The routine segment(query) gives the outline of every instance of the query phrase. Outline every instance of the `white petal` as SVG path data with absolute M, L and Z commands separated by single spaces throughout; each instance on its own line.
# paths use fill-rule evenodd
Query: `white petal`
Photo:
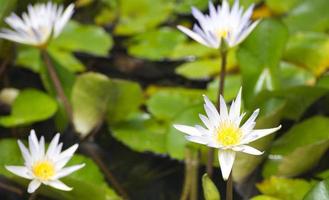
M 181 25 L 177 26 L 178 29 L 196 41 L 206 46 L 211 47 L 210 44 L 207 43 L 201 36 L 189 29 L 183 26 L 179 26 Z
M 56 173 L 56 175 L 52 178 L 56 179 L 59 179 L 68 175 L 80 169 L 86 165 L 84 164 L 79 164 L 81 165 L 76 165 L 61 169 L 60 171 Z
M 256 21 L 252 24 L 245 30 L 243 31 L 241 35 L 234 44 L 231 45 L 234 46 L 235 46 L 242 42 L 242 41 L 246 39 L 246 38 L 253 30 L 258 24 L 261 21 L 259 20 Z
M 200 136 L 201 134 L 196 128 L 191 126 L 181 125 L 176 124 L 172 126 L 175 126 L 173 127 L 180 131 L 192 136 Z
M 241 86 L 237 96 L 235 100 L 232 104 L 230 109 L 229 116 L 230 119 L 236 121 L 234 120 L 238 120 L 240 116 L 241 104 L 241 98 L 242 88 Z M 236 124 L 237 126 L 240 124 Z
M 256 155 L 260 155 L 264 153 L 250 146 L 245 145 L 241 145 L 239 146 L 233 147 L 233 150 L 236 151 L 237 151 L 249 154 Z
M 204 144 L 208 144 L 209 142 L 209 138 L 204 136 L 185 136 L 187 140 L 188 140 L 195 143 Z
M 201 114 L 199 114 L 199 116 L 202 121 L 207 128 L 210 129 L 215 128 L 213 126 L 207 117 Z
M 216 108 L 212 102 L 210 101 L 206 95 L 203 95 L 205 103 L 204 106 L 204 108 L 208 116 L 209 121 L 211 122 L 213 127 L 217 126 L 217 124 L 218 124 L 220 120 L 220 116 Z
M 54 28 L 54 37 L 56 37 L 60 34 L 62 30 L 73 14 L 74 10 L 74 4 L 70 4 L 65 10 L 61 17 L 56 24 Z
M 56 148 L 57 148 L 60 136 L 60 135 L 58 132 L 51 141 L 47 150 L 47 154 L 46 152 L 47 157 L 52 157 L 52 155 L 54 155 Z
M 234 151 L 230 150 L 219 150 L 218 154 L 218 158 L 220 163 L 220 166 L 222 174 L 224 180 L 227 180 L 231 172 L 234 162 L 236 153 Z
M 78 148 L 79 145 L 77 144 L 72 145 L 70 148 L 69 148 L 62 152 L 59 157 L 65 158 L 63 157 L 69 157 L 73 155 Z
M 220 111 L 220 116 L 222 120 L 227 120 L 228 118 L 228 110 L 224 99 L 222 95 L 220 95 L 220 109 L 219 113 Z
M 5 166 L 6 169 L 12 173 L 18 176 L 20 176 L 27 179 L 32 179 L 31 173 L 27 167 L 23 166 Z
M 247 135 L 242 139 L 242 143 L 245 144 L 247 144 L 254 141 L 258 139 L 266 136 L 270 134 L 275 132 L 281 128 L 281 125 L 278 126 L 278 127 L 267 129 L 262 129 L 254 130 Z
M 69 191 L 73 189 L 74 188 L 69 187 L 65 184 L 59 180 L 51 180 L 53 181 L 48 181 L 47 184 L 48 185 L 55 188 L 60 190 Z
M 34 130 L 31 130 L 30 134 L 28 138 L 29 143 L 29 147 L 32 158 L 33 160 L 38 155 L 39 151 L 39 143 Z
M 248 133 L 254 128 L 255 124 L 255 120 L 257 117 L 259 113 L 259 109 L 256 109 L 246 122 L 242 125 L 241 129 L 244 135 L 250 134 Z
M 32 193 L 36 191 L 35 190 L 39 188 L 41 184 L 41 182 L 35 179 L 31 181 L 28 186 L 28 193 Z
M 23 143 L 19 140 L 18 139 L 18 144 L 22 154 L 23 158 L 25 162 L 25 166 L 26 165 L 30 166 L 32 161 L 31 160 L 31 156 L 28 150 Z

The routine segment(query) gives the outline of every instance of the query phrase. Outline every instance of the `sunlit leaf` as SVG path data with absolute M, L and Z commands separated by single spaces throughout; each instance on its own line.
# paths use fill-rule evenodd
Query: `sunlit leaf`
M 199 0 L 174 0 L 175 4 L 175 12 L 182 14 L 190 14 L 192 6 L 197 8 L 201 10 L 205 10 L 207 8 L 208 2 L 209 1 Z
M 196 90 L 180 88 L 168 88 L 166 89 L 161 89 L 153 94 L 148 100 L 146 104 L 149 112 L 154 115 L 157 119 L 166 120 L 172 120 L 175 116 L 184 111 L 188 107 L 200 104 L 203 100 L 202 99 L 203 90 Z
M 115 29 L 115 33 L 119 35 L 130 35 L 143 32 L 157 26 L 158 25 L 169 17 L 173 10 L 173 5 L 171 1 L 165 0 L 158 0 L 156 3 L 152 0 L 138 0 L 140 1 L 132 0 L 120 0 L 119 6 L 119 10 L 120 16 L 119 21 Z
M 107 112 L 107 119 L 110 124 L 124 120 L 129 118 L 133 114 L 137 112 L 143 101 L 143 97 L 142 90 L 139 84 L 135 82 L 123 80 L 116 79 L 112 79 L 112 83 L 111 87 L 108 92 L 109 94 L 109 98 Z
M 286 0 L 282 1 L 274 0 L 265 0 L 267 6 L 274 12 L 278 14 L 281 14 L 285 13 L 289 11 L 297 5 L 304 0 Z
M 140 34 L 135 36 L 130 40 L 128 48 L 128 53 L 136 57 L 153 60 L 160 60 L 169 57 L 172 53 L 176 46 L 185 41 L 186 37 L 177 30 L 168 28 L 162 28 L 160 29 L 151 31 Z
M 274 142 L 271 148 L 269 157 L 265 165 L 264 169 L 263 174 L 267 177 L 273 174 L 283 176 L 296 176 L 309 170 L 316 165 L 319 160 L 329 147 L 329 119 L 325 117 L 317 116 L 308 119 L 302 122 L 295 125 L 287 132 L 284 135 Z M 301 158 L 300 155 L 304 155 Z
M 219 192 L 216 187 L 216 186 L 212 181 L 207 174 L 204 174 L 202 177 L 202 181 L 203 191 L 205 199 L 206 200 L 221 200 Z
M 327 12 L 329 9 L 329 5 L 327 0 L 301 0 L 287 15 L 284 19 L 284 21 L 287 25 L 290 31 L 294 32 L 299 31 L 315 31 L 322 32 L 328 30 L 329 26 L 329 13 Z M 284 2 L 286 1 L 281 1 Z
M 304 200 L 325 200 L 329 199 L 329 179 L 327 178 L 326 180 L 322 181 L 315 185 L 305 197 Z
M 256 28 L 246 40 L 240 47 L 238 53 L 238 58 L 242 75 L 242 80 L 244 88 L 244 94 L 247 106 L 249 106 L 255 94 L 259 92 L 261 88 L 262 80 L 267 81 L 267 85 L 268 89 L 275 89 L 280 88 L 280 73 L 279 64 L 288 35 L 286 27 L 279 21 L 271 19 L 264 19 Z M 261 77 L 262 72 L 264 77 L 262 79 Z
M 261 193 L 266 195 L 267 196 L 275 198 L 282 200 L 302 200 L 305 195 L 310 189 L 312 185 L 308 182 L 304 180 L 300 179 L 291 179 L 276 177 L 272 177 L 270 178 L 265 180 L 257 185 L 257 187 L 260 191 Z M 257 199 L 258 200 L 257 198 L 253 198 L 253 200 Z M 261 198 L 258 199 L 261 200 Z
M 105 76 L 101 74 L 95 73 L 86 73 L 79 76 L 76 81 L 72 93 L 73 115 L 73 123 L 77 132 L 80 133 L 80 137 L 84 137 L 90 133 L 96 126 L 101 124 L 105 116 L 107 107 L 108 101 L 110 97 L 110 92 L 108 91 L 111 87 L 111 83 L 109 79 Z
M 113 44 L 111 36 L 105 32 L 102 28 L 94 25 L 83 25 L 79 23 L 74 21 L 70 21 L 65 28 L 59 37 L 52 42 L 50 48 L 55 48 L 68 51 L 83 52 L 103 56 L 107 55 L 109 51 Z
M 175 71 L 178 74 L 190 79 L 208 79 L 214 76 L 214 75 L 218 75 L 221 70 L 221 58 L 213 59 L 202 59 L 190 62 L 185 63 L 177 67 Z M 227 65 L 227 71 L 229 71 L 233 69 L 236 65 L 235 52 L 231 51 L 228 56 Z
M 320 75 L 325 72 L 329 65 L 329 35 L 322 33 L 304 33 L 300 32 L 290 37 L 289 41 L 287 45 L 287 48 L 284 54 L 284 59 L 290 62 L 295 63 L 302 66 L 306 68 L 316 75 Z
M 126 121 L 119 122 L 111 127 L 112 133 L 115 138 L 120 141 L 127 145 L 132 149 L 136 151 L 142 152 L 149 151 L 162 154 L 166 153 L 166 148 L 165 143 L 166 137 L 167 125 L 156 121 L 150 118 L 149 114 L 143 114 L 141 113 L 130 119 Z
M 15 100 L 12 106 L 11 114 L 8 116 L 0 116 L 0 125 L 7 127 L 12 127 L 22 125 L 30 124 L 36 122 L 42 121 L 49 118 L 53 116 L 57 110 L 57 104 L 55 100 L 54 100 L 46 94 L 37 90 L 32 89 L 28 89 L 21 92 L 20 93 Z

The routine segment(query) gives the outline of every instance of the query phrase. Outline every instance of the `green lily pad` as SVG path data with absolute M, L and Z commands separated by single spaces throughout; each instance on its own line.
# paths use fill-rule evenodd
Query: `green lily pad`
M 167 58 L 171 55 L 175 47 L 186 40 L 186 36 L 175 29 L 165 27 L 159 29 L 143 33 L 135 36 L 129 41 L 128 46 L 128 53 L 133 56 L 145 59 L 155 60 L 159 60 Z
M 304 200 L 325 200 L 329 199 L 329 179 L 327 179 L 325 180 L 320 182 L 313 187 L 305 197 Z
M 242 80 L 244 88 L 244 95 L 247 107 L 252 103 L 253 97 L 262 90 L 262 81 L 266 83 L 267 89 L 271 90 L 280 88 L 280 70 L 279 65 L 282 54 L 288 37 L 288 33 L 287 29 L 280 21 L 272 19 L 264 19 L 260 23 L 246 40 L 241 44 L 237 54 L 242 76 Z M 261 76 L 265 76 L 262 79 Z
M 132 35 L 137 33 L 141 33 L 151 29 L 168 19 L 173 10 L 174 7 L 171 1 L 165 0 L 158 0 L 156 3 L 152 0 L 141 0 L 137 1 L 133 0 L 120 0 L 119 5 L 119 11 L 120 15 L 118 24 L 115 28 L 115 34 L 120 35 Z
M 270 151 L 269 159 L 266 162 L 264 167 L 263 174 L 265 177 L 269 177 L 271 175 L 290 176 L 296 176 L 309 170 L 316 165 L 319 160 L 329 147 L 329 118 L 319 116 L 315 116 L 295 125 L 287 132 L 284 135 L 274 142 Z M 300 155 L 304 155 L 301 158 Z
M 301 0 L 294 8 L 290 10 L 286 17 L 284 19 L 285 24 L 286 24 L 291 32 L 304 31 L 312 31 L 323 32 L 329 29 L 329 13 L 327 12 L 329 9 L 329 5 L 327 0 Z
M 257 183 L 257 187 L 261 192 L 261 193 L 269 197 L 269 198 L 273 198 L 283 200 L 303 200 L 303 198 L 307 192 L 311 189 L 312 185 L 312 184 L 304 180 L 300 179 L 291 179 L 276 177 L 272 177 L 270 178 L 265 180 L 258 184 Z M 257 199 L 258 198 L 253 198 L 253 200 Z
M 77 132 L 80 133 L 80 136 L 83 137 L 87 136 L 95 127 L 101 124 L 105 116 L 110 95 L 108 91 L 111 87 L 111 81 L 104 75 L 96 73 L 86 73 L 79 76 L 76 81 L 74 85 L 72 93 L 73 115 L 73 123 Z
M 26 89 L 28 90 L 21 91 L 13 103 L 11 113 L 9 116 L 0 116 L 0 125 L 7 127 L 12 127 L 25 125 L 45 120 L 53 116 L 57 110 L 57 105 L 56 101 L 46 94 L 40 91 L 33 89 Z
M 305 33 L 301 32 L 295 34 L 290 37 L 286 50 L 284 54 L 284 59 L 288 61 L 304 67 L 310 71 L 314 74 L 318 76 L 325 72 L 328 68 L 329 64 L 329 35 L 322 33 L 313 33 L 315 32 Z

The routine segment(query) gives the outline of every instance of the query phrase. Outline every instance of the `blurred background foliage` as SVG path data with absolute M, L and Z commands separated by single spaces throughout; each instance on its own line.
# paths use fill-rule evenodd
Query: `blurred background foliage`
M 26 186 L 20 178 L 15 177 L 4 169 L 4 164 L 21 164 L 22 160 L 16 142 L 17 137 L 26 137 L 32 126 L 40 134 L 49 135 L 61 130 L 67 145 L 83 140 L 81 155 L 76 155 L 71 163 L 85 162 L 88 166 L 64 180 L 75 189 L 68 193 L 58 191 L 45 187 L 40 190 L 40 198 L 69 199 L 121 199 L 105 179 L 101 169 L 83 152 L 84 146 L 95 148 L 103 158 L 132 199 L 178 199 L 183 186 L 184 160 L 186 148 L 201 152 L 201 156 L 194 157 L 200 164 L 199 172 L 203 174 L 206 148 L 193 144 L 188 144 L 183 135 L 172 127 L 173 123 L 191 124 L 200 123 L 197 113 L 203 113 L 202 94 L 207 94 L 214 102 L 217 98 L 220 57 L 218 52 L 196 43 L 177 30 L 175 26 L 181 24 L 188 26 L 193 23 L 189 10 L 192 5 L 206 12 L 208 1 L 201 0 L 77 0 L 75 15 L 61 35 L 50 44 L 49 52 L 65 91 L 73 106 L 73 126 L 69 125 L 61 104 L 56 98 L 55 92 L 39 54 L 36 49 L 0 40 L 0 78 L 2 89 L 0 93 L 0 123 L 2 135 L 0 142 L 0 167 L 1 181 L 12 181 Z M 261 111 L 256 128 L 267 128 L 282 124 L 283 128 L 277 133 L 256 141 L 252 145 L 267 152 L 262 156 L 238 155 L 233 171 L 237 198 L 259 200 L 315 200 L 329 199 L 329 73 L 329 4 L 328 0 L 239 0 L 245 6 L 256 3 L 253 19 L 264 18 L 248 38 L 238 47 L 229 52 L 225 97 L 226 101 L 231 101 L 242 84 L 244 109 L 248 112 L 260 107 Z M 200 184 L 199 199 L 220 199 L 216 186 L 223 195 L 225 189 L 217 168 L 214 184 L 205 175 L 202 179 L 203 192 Z M 0 26 L 6 26 L 2 20 L 11 12 L 23 12 L 28 4 L 43 1 L 0 0 Z M 0 193 L 1 198 L 19 198 L 12 194 Z M 65 136 L 74 130 L 78 134 L 76 138 Z M 66 5 L 72 1 L 55 0 Z M 92 136 L 96 136 L 94 141 L 86 140 Z

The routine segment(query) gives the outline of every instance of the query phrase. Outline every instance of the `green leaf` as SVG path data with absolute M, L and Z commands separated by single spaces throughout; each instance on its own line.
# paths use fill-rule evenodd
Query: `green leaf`
M 167 154 L 176 159 L 183 159 L 184 155 L 185 147 L 188 142 L 184 137 L 184 134 L 173 128 L 173 124 L 177 123 L 186 124 L 190 124 L 201 123 L 198 117 L 198 113 L 204 112 L 202 106 L 202 90 L 194 90 L 179 88 L 176 89 L 172 88 L 165 88 L 154 92 L 147 102 L 147 109 L 153 115 L 145 114 L 136 114 L 128 119 L 112 124 L 111 129 L 113 132 L 113 136 L 134 150 L 141 152 L 148 151 L 156 153 Z
M 104 75 L 90 72 L 79 76 L 76 81 L 74 85 L 72 93 L 73 115 L 73 123 L 77 132 L 80 133 L 80 136 L 83 137 L 87 136 L 95 127 L 101 124 L 103 120 L 106 113 L 107 104 L 110 97 L 110 93 L 106 91 L 111 87 L 111 83 L 109 79 Z
M 177 67 L 175 71 L 178 74 L 190 79 L 208 79 L 218 74 L 221 70 L 221 58 L 217 58 L 219 59 L 202 59 L 190 62 L 185 63 Z M 227 67 L 227 71 L 232 70 L 236 65 L 235 52 L 231 51 L 228 55 Z
M 166 146 L 168 154 L 173 158 L 178 159 L 184 159 L 185 146 L 189 143 L 185 137 L 185 134 L 179 131 L 173 127 L 173 124 L 181 124 L 193 126 L 196 124 L 201 124 L 201 120 L 199 118 L 199 113 L 203 114 L 205 113 L 203 108 L 202 103 L 201 103 L 189 107 L 184 109 L 184 110 L 175 116 L 175 117 L 169 125 L 168 130 L 168 132 L 166 136 Z
M 12 106 L 12 110 L 10 116 L 0 116 L 0 125 L 7 127 L 12 127 L 16 126 L 29 124 L 45 120 L 53 116 L 57 110 L 57 103 L 50 97 L 42 92 L 32 89 L 28 89 L 21 92 L 20 93 L 15 100 Z
M 301 85 L 312 85 L 316 82 L 315 77 L 312 73 L 307 70 L 303 68 L 290 63 L 285 62 L 281 62 L 280 66 L 281 70 L 281 82 L 285 87 L 286 88 Z
M 111 36 L 105 32 L 102 28 L 94 25 L 83 25 L 75 21 L 70 21 L 65 28 L 59 37 L 52 42 L 49 48 L 54 48 L 59 49 L 71 52 L 83 52 L 96 55 L 102 56 L 106 56 L 111 47 L 112 47 L 113 43 Z
M 185 41 L 186 37 L 176 29 L 172 29 L 166 27 L 143 33 L 135 36 L 130 40 L 128 48 L 128 53 L 133 56 L 153 60 L 159 60 L 170 57 L 170 56 L 177 45 Z
M 325 200 L 329 199 L 329 179 L 325 179 L 327 180 L 322 181 L 315 185 L 305 197 L 304 200 Z
M 272 177 L 270 178 L 265 180 L 257 185 L 257 187 L 261 192 L 262 193 L 270 197 L 271 197 L 283 200 L 302 200 L 305 195 L 310 189 L 312 185 L 308 182 L 304 180 L 300 179 L 291 179 L 276 177 Z
M 289 11 L 293 8 L 299 3 L 304 0 L 287 0 L 283 1 L 273 0 L 265 0 L 266 4 L 271 10 L 272 11 L 278 14 L 283 14 Z
M 16 63 L 17 65 L 25 68 L 31 70 L 36 73 L 39 73 L 44 66 L 44 64 L 40 57 L 40 52 L 37 48 L 29 47 L 22 47 L 18 48 L 18 54 L 16 59 Z
M 270 153 L 269 158 L 266 162 L 263 171 L 263 175 L 267 177 L 271 175 L 290 176 L 296 176 L 300 174 L 305 172 L 313 167 L 317 164 L 319 160 L 329 147 L 329 118 L 321 117 L 322 116 L 317 116 L 308 119 L 302 122 L 295 125 L 287 132 L 281 137 L 273 143 Z M 300 155 L 304 155 L 301 158 Z
M 209 175 L 205 174 L 202 177 L 202 181 L 203 191 L 205 199 L 206 200 L 221 200 L 219 192 L 216 187 L 216 186 L 208 176 Z
M 320 75 L 325 72 L 328 68 L 329 64 L 329 35 L 322 33 L 306 33 L 300 32 L 290 37 L 286 50 L 284 54 L 284 59 L 288 61 L 302 66 L 306 68 L 316 75 Z
M 0 11 L 0 25 L 2 25 L 3 21 L 3 20 L 11 11 L 12 10 L 15 8 L 17 1 L 18 0 L 10 0 L 12 1 L 4 0 L 0 0 L 0 6 L 1 4 Z
M 164 88 L 166 89 L 161 89 L 153 93 L 146 103 L 148 111 L 154 116 L 158 119 L 163 120 L 171 121 L 177 115 L 182 112 L 189 107 L 200 104 L 203 101 L 202 98 L 203 91 L 194 89 L 174 88 Z
M 262 74 L 268 89 L 275 89 L 280 88 L 280 72 L 279 65 L 283 50 L 287 41 L 288 33 L 287 28 L 279 21 L 271 19 L 264 19 L 255 29 L 240 47 L 237 55 L 240 66 L 244 88 L 244 94 L 247 107 L 251 104 L 253 97 L 261 90 L 263 85 L 261 76 Z
M 119 4 L 119 10 L 120 16 L 119 21 L 115 28 L 115 34 L 122 35 L 131 35 L 149 30 L 155 27 L 166 20 L 169 17 L 173 10 L 173 5 L 171 1 L 165 0 L 158 0 L 156 3 L 152 0 L 141 0 L 137 1 L 133 0 L 121 0 Z
M 241 75 L 237 74 L 238 75 L 231 75 L 227 74 L 225 78 L 224 93 L 225 100 L 228 102 L 236 98 L 237 95 L 239 90 L 241 87 Z M 213 100 L 217 100 L 218 96 L 219 89 L 219 78 L 217 78 L 211 82 L 207 85 L 207 94 L 209 98 Z
M 139 84 L 135 82 L 123 80 L 116 79 L 112 79 L 112 85 L 109 91 L 109 98 L 108 105 L 107 120 L 110 124 L 118 122 L 129 118 L 133 114 L 137 112 L 143 101 L 143 92 Z
M 39 188 L 38 191 L 41 194 L 54 199 L 63 199 L 72 200 L 77 199 L 86 200 L 90 199 L 101 200 L 118 200 L 120 199 L 111 188 L 108 187 L 101 172 L 92 160 L 80 155 L 74 155 L 72 160 L 68 164 L 68 166 L 75 164 L 85 163 L 87 165 L 80 170 L 70 175 L 65 178 L 63 178 L 63 182 L 74 188 L 72 191 L 68 192 L 55 189 L 44 185 Z M 5 165 L 23 165 L 23 160 L 19 149 L 16 140 L 8 139 L 4 139 L 0 141 L 0 174 L 12 180 L 17 182 L 25 187 L 28 185 L 28 181 L 15 175 L 11 173 L 5 169 Z
M 49 51 L 49 53 L 52 57 L 55 60 L 61 65 L 66 67 L 69 70 L 73 72 L 80 72 L 85 70 L 85 66 L 70 52 L 54 48 L 50 48 Z
M 175 0 L 175 8 L 174 8 L 176 13 L 183 14 L 190 14 L 192 6 L 197 8 L 201 10 L 205 10 L 207 8 L 208 2 L 209 1 L 199 0 Z
M 250 199 L 253 200 L 283 200 L 278 198 L 277 198 L 265 195 L 260 195 L 256 196 Z
M 166 153 L 166 148 L 165 143 L 166 137 L 167 125 L 156 121 L 149 116 L 149 115 L 145 113 L 141 113 L 130 119 L 126 121 L 124 121 L 114 124 L 111 128 L 113 136 L 118 140 L 129 146 L 132 149 L 139 152 L 151 151 L 152 152 L 161 154 Z
M 170 58 L 171 59 L 182 59 L 201 58 L 217 56 L 219 54 L 217 49 L 210 48 L 195 42 L 183 42 L 185 43 L 180 43 L 177 45 L 175 47 L 171 53 Z
M 304 31 L 312 31 L 323 32 L 329 29 L 329 15 L 328 11 L 329 9 L 329 5 L 327 0 L 302 0 L 299 4 L 292 9 L 284 19 L 284 21 L 288 27 L 291 32 Z

